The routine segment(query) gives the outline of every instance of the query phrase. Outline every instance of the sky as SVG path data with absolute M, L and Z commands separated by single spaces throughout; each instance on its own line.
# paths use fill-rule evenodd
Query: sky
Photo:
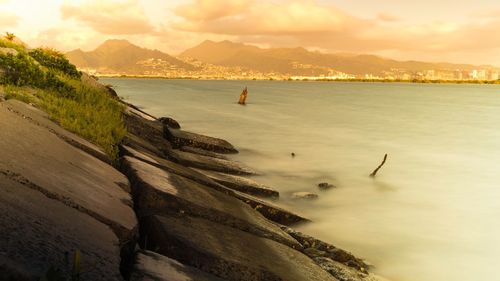
M 108 39 L 126 39 L 137 45 L 166 52 L 175 55 L 206 40 L 228 40 L 256 45 L 262 47 L 300 47 L 330 53 L 373 54 L 400 60 L 413 60 L 500 65 L 500 0 L 455 1 L 449 0 L 284 0 L 118 0 L 0 0 L 0 32 L 11 31 L 31 46 L 53 47 L 65 51 L 76 49 L 92 50 Z

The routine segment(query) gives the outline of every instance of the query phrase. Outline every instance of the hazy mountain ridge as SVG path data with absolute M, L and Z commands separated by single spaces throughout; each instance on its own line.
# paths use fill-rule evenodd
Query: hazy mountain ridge
M 160 60 L 172 66 L 187 69 L 195 69 L 192 65 L 186 63 L 174 57 L 157 50 L 151 50 L 137 46 L 125 40 L 108 40 L 93 51 L 87 52 L 77 49 L 66 54 L 67 58 L 74 64 L 81 68 L 98 69 L 110 71 L 122 72 L 132 74 L 143 74 L 140 72 L 148 71 L 150 67 L 144 65 L 139 63 L 151 59 Z
M 430 71 L 442 71 L 453 72 L 458 70 L 466 73 L 478 69 L 493 69 L 493 66 L 476 66 L 469 64 L 437 63 L 414 61 L 399 61 L 372 55 L 332 54 L 310 51 L 302 47 L 292 48 L 273 48 L 265 49 L 250 45 L 228 41 L 215 42 L 207 40 L 198 45 L 182 52 L 177 58 L 157 50 L 152 50 L 140 47 L 125 40 L 108 40 L 93 51 L 87 52 L 76 50 L 67 53 L 68 59 L 80 68 L 94 70 L 98 73 L 113 74 L 142 75 L 173 77 L 217 77 L 222 78 L 248 72 L 245 77 L 252 78 L 247 75 L 260 75 L 264 77 L 271 74 L 283 77 L 296 76 L 329 76 L 344 73 L 360 78 L 366 75 L 373 75 L 385 77 L 392 74 L 397 78 L 402 77 L 403 72 L 410 80 L 414 74 Z
M 187 50 L 180 54 L 180 57 L 189 57 L 210 63 L 227 66 L 237 66 L 271 72 L 290 73 L 294 72 L 290 66 L 295 62 L 302 64 L 307 64 L 318 67 L 330 68 L 334 70 L 357 75 L 372 74 L 380 75 L 385 71 L 393 69 L 402 69 L 415 72 L 432 69 L 437 70 L 453 70 L 457 69 L 470 71 L 479 67 L 469 64 L 437 63 L 433 63 L 414 61 L 398 61 L 384 58 L 373 55 L 361 55 L 329 54 L 309 51 L 303 48 L 276 48 L 264 49 L 253 46 L 225 41 L 221 42 L 205 41 L 199 45 Z M 483 66 L 483 68 L 494 68 L 491 66 Z

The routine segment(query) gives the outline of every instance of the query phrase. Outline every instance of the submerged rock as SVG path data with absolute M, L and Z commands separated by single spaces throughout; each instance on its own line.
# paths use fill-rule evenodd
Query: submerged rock
M 163 124 L 163 125 L 169 127 L 167 128 L 179 129 L 181 128 L 180 124 L 175 120 L 173 118 L 167 117 L 161 117 L 157 119 Z
M 307 192 L 296 192 L 292 194 L 291 198 L 295 200 L 313 200 L 318 198 L 318 195 L 313 193 Z
M 319 189 L 323 190 L 327 190 L 332 188 L 336 188 L 336 186 L 327 182 L 323 182 L 318 184 Z

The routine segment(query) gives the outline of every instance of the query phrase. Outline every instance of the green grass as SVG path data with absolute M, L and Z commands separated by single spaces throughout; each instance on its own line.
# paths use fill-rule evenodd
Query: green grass
M 101 147 L 116 162 L 118 155 L 118 145 L 126 134 L 125 126 L 122 119 L 123 105 L 111 97 L 107 91 L 86 79 L 81 79 L 81 73 L 65 59 L 63 55 L 53 50 L 38 49 L 28 52 L 21 46 L 17 46 L 18 55 L 0 55 L 0 68 L 5 69 L 5 74 L 0 79 L 0 85 L 4 85 L 4 89 L 7 99 L 12 98 L 28 103 L 33 103 L 48 113 L 50 118 L 65 128 L 83 137 Z M 0 39 L 0 46 L 12 46 Z

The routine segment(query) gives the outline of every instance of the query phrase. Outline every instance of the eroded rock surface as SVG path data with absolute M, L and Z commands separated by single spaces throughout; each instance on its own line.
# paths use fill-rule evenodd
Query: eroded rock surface
M 317 265 L 311 259 L 300 252 L 282 244 L 266 238 L 259 237 L 249 233 L 203 219 L 186 216 L 151 216 L 143 219 L 142 223 L 143 237 L 147 237 L 147 247 L 155 250 L 161 254 L 175 259 L 182 263 L 196 267 L 206 272 L 228 280 L 253 281 L 259 280 L 274 281 L 332 281 L 337 279 Z

